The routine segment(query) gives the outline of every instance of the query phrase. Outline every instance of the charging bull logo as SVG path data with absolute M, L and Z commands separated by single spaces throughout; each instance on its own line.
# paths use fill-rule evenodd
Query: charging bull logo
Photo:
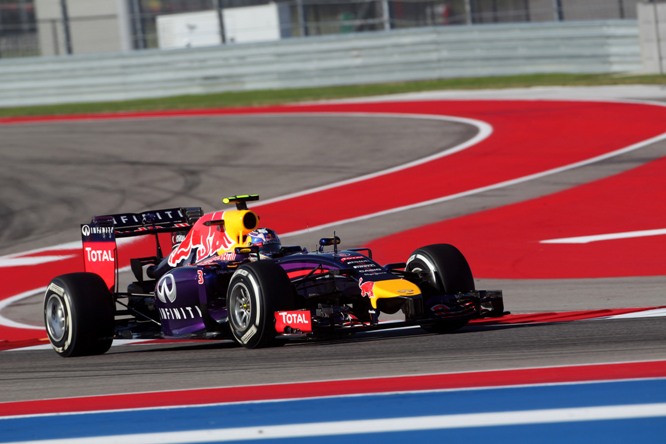
M 363 278 L 359 278 L 359 287 L 361 290 L 361 296 L 365 297 L 374 298 L 374 288 L 375 282 L 373 281 L 363 282 Z
M 222 226 L 208 223 L 211 221 L 218 221 L 222 219 L 223 212 L 212 212 L 204 215 L 197 221 L 180 245 L 173 250 L 168 258 L 168 264 L 172 267 L 176 266 L 191 255 L 194 250 L 196 252 L 195 263 L 215 254 L 219 249 L 226 249 L 232 246 L 233 242 L 225 232 Z
M 451 310 L 447 305 L 441 304 L 436 304 L 430 308 L 434 315 L 440 317 L 446 317 L 451 311 Z

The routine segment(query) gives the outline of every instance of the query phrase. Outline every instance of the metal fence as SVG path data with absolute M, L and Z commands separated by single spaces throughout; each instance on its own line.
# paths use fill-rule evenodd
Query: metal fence
M 621 73 L 641 70 L 641 62 L 637 22 L 632 20 L 477 25 L 453 27 L 430 27 L 329 36 L 287 39 L 280 41 L 185 49 L 132 51 L 124 53 L 0 60 L 0 106 L 117 100 L 243 90 L 274 89 L 481 76 L 533 73 Z
M 505 23 L 624 19 L 635 19 L 638 0 L 371 0 L 276 0 L 288 17 L 281 25 L 281 34 L 283 38 L 334 35 L 421 27 Z M 123 16 L 103 12 L 78 16 L 72 13 L 76 7 L 91 0 L 50 0 L 50 4 L 57 4 L 56 14 L 49 15 L 40 11 L 46 2 L 41 0 L 0 0 L 0 58 L 43 55 L 64 55 L 74 53 L 153 49 L 159 46 L 157 27 L 158 17 L 174 14 L 210 10 L 224 11 L 231 8 L 266 4 L 270 0 L 120 0 L 116 1 L 106 0 L 106 4 L 122 4 Z M 79 45 L 76 40 L 91 40 L 82 33 L 112 34 L 99 36 L 114 40 L 117 26 L 114 21 L 123 21 L 120 25 L 127 28 L 128 40 L 127 45 Z

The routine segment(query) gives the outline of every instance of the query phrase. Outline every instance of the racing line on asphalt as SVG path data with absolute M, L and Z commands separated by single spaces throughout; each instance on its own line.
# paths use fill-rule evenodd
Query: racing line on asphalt
M 3 119 L 0 124 L 93 119 L 188 117 L 219 115 L 294 113 L 352 113 L 448 116 L 482 122 L 493 130 L 463 149 L 389 171 L 262 203 L 255 207 L 277 232 L 287 233 L 399 211 L 499 187 L 530 180 L 631 151 L 666 139 L 666 108 L 660 105 L 617 102 L 447 100 L 437 101 L 336 104 L 113 115 Z M 665 200 L 664 158 L 627 172 L 547 196 L 398 233 L 387 239 L 375 239 L 368 244 L 383 261 L 404 260 L 406 246 L 423 242 L 425 232 L 446 232 L 446 241 L 457 244 L 469 258 L 477 277 L 519 278 L 652 276 L 666 274 L 665 246 L 666 208 L 651 203 Z M 508 387 L 480 390 L 498 390 L 494 399 L 526 400 L 468 410 L 468 426 L 460 426 L 460 410 L 439 409 L 441 399 L 430 404 L 419 397 L 414 405 L 432 406 L 421 416 L 414 412 L 412 429 L 403 420 L 390 439 L 405 439 L 404 431 L 430 433 L 436 428 L 440 438 L 448 418 L 453 421 L 449 436 L 503 437 L 507 433 L 529 433 L 533 424 L 545 425 L 547 416 L 560 423 L 620 442 L 623 435 L 614 433 L 629 421 L 647 431 L 663 429 L 665 415 L 664 360 L 625 368 L 613 375 L 614 364 L 603 365 L 599 371 L 613 379 L 628 378 L 636 381 L 568 384 L 572 381 L 587 380 L 580 368 L 537 369 L 538 374 L 576 374 L 566 381 L 527 381 L 523 373 L 515 383 L 547 384 L 517 388 Z M 14 265 L 0 267 L 0 280 L 18 284 L 1 289 L 0 301 L 27 295 L 46 285 L 52 275 L 80 269 L 80 250 L 69 246 L 10 256 Z M 294 440 L 311 436 L 361 433 L 355 427 L 365 427 L 366 438 L 385 439 L 388 425 L 372 421 L 387 417 L 387 412 L 368 415 L 353 416 L 360 423 L 352 424 L 339 417 L 323 432 L 301 435 L 292 430 L 282 433 L 271 423 L 234 423 L 236 439 L 258 439 L 264 431 Z M 567 402 L 540 403 L 551 398 L 549 383 L 557 383 L 557 392 L 573 391 L 590 393 L 590 399 L 603 399 L 602 393 L 612 392 L 620 395 L 591 405 L 571 405 Z M 12 328 L 0 325 L 0 338 L 39 344 L 43 331 Z M 292 408 L 300 401 L 307 412 L 331 407 L 325 399 L 293 401 L 288 405 L 268 403 L 246 405 L 241 409 Z M 53 426 L 53 416 L 18 417 L 15 430 L 42 424 L 45 430 Z M 451 402 L 458 406 L 477 388 L 450 391 Z M 342 405 L 368 402 L 375 408 L 377 400 L 354 394 L 352 399 L 343 398 Z M 601 236 L 600 240 L 587 243 L 548 242 L 584 236 Z M 43 412 L 49 402 L 35 402 L 23 414 Z M 311 210 L 298 220 L 283 216 L 305 206 Z M 492 383 L 501 373 L 491 371 L 481 377 L 492 381 L 482 386 L 505 385 Z M 216 427 L 188 424 L 184 430 L 212 430 Z M 613 233 L 654 233 L 649 237 L 612 235 Z M 36 435 L 32 439 L 55 439 L 59 434 Z M 140 243 L 123 246 L 124 251 L 142 249 Z M 633 310 L 601 313 L 601 316 L 622 315 Z M 406 394 L 398 394 L 395 402 L 403 407 Z M 64 431 L 68 416 L 56 418 Z M 323 420 L 315 415 L 304 420 L 310 424 Z M 542 416 L 529 416 L 524 411 L 543 411 Z M 19 431 L 2 437 L 22 439 Z M 629 258 L 622 261 L 609 262 L 609 256 Z M 8 403 L 1 408 L 22 414 Z M 70 431 L 61 436 L 66 440 L 77 435 Z M 438 427 L 427 421 L 430 416 L 436 416 Z M 332 205 L 336 206 L 335 219 L 327 209 Z M 236 403 L 209 408 L 229 409 Z M 92 436 L 84 427 L 78 436 Z M 219 430 L 230 433 L 229 422 Z M 535 322 L 532 317 L 514 322 Z M 135 403 L 142 396 L 128 395 Z M 99 417 L 87 415 L 97 425 Z M 11 424 L 1 418 L 0 427 Z M 584 318 L 590 313 L 571 314 Z M 161 419 L 166 411 L 155 412 Z M 478 426 L 493 424 L 504 428 Z M 141 435 L 131 438 L 140 443 Z M 664 309 L 651 307 L 653 313 Z

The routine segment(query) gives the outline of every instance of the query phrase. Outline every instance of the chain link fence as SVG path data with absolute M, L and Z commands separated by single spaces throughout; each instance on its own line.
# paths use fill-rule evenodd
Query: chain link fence
M 277 13 L 277 38 L 288 38 L 330 35 L 434 26 L 458 26 L 497 23 L 621 19 L 635 19 L 638 0 L 355 0 L 279 0 L 270 3 L 266 0 L 103 0 L 103 7 L 93 8 L 93 0 L 0 0 L 0 58 L 138 50 L 165 47 L 160 40 L 161 25 L 168 26 L 168 17 L 195 17 L 189 14 L 209 12 L 219 21 L 208 30 L 196 29 L 200 21 L 188 26 L 188 30 L 204 44 L 229 44 L 243 41 L 233 36 L 243 34 L 237 27 L 257 27 L 255 34 L 259 36 L 261 24 L 257 14 L 257 24 L 239 19 L 233 23 L 234 12 L 244 8 L 273 5 Z M 237 34 L 230 33 L 232 26 Z

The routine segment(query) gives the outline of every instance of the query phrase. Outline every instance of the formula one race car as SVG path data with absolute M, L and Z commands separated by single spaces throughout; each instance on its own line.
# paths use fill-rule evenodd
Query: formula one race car
M 119 214 L 94 217 L 90 223 L 81 226 L 85 272 L 57 276 L 47 287 L 44 303 L 44 317 L 49 340 L 60 356 L 104 354 L 115 339 L 164 338 L 231 338 L 248 349 L 282 344 L 285 339 L 328 337 L 360 331 L 406 325 L 419 325 L 427 331 L 442 333 L 461 328 L 472 318 L 503 315 L 502 291 L 476 291 L 470 267 L 461 252 L 452 245 L 438 244 L 417 248 L 405 263 L 381 265 L 372 260 L 372 252 L 366 248 L 338 249 L 340 239 L 336 236 L 320 239 L 318 251 L 310 252 L 299 246 L 282 246 L 276 233 L 269 229 L 258 227 L 258 215 L 247 208 L 247 201 L 259 200 L 257 194 L 224 198 L 223 203 L 236 205 L 236 209 L 203 214 L 201 208 L 164 209 L 135 214 Z M 126 291 L 119 291 L 117 238 L 154 236 L 156 255 L 148 257 L 132 257 L 130 262 L 133 278 Z M 380 322 L 380 313 L 394 314 L 404 312 L 404 321 Z M 170 255 L 162 255 L 162 246 L 170 243 Z

